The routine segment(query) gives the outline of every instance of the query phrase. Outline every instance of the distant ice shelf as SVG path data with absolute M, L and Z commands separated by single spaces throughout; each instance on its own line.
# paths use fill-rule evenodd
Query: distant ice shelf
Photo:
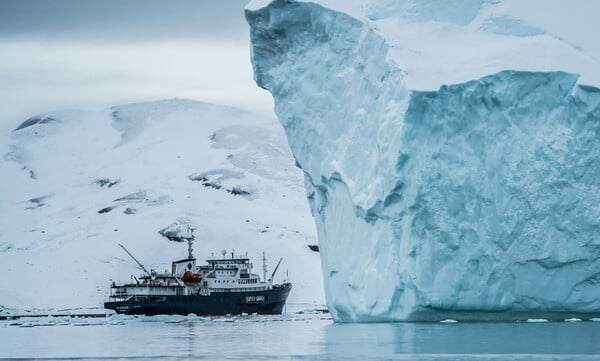
M 580 83 L 576 74 L 558 71 L 550 72 L 505 70 L 459 84 L 443 85 L 436 91 L 410 91 L 416 74 L 405 71 L 399 58 L 390 55 L 394 51 L 372 26 L 347 14 L 312 3 L 276 0 L 263 7 L 256 5 L 248 7 L 245 14 L 251 27 L 252 60 L 257 84 L 273 93 L 276 114 L 284 127 L 296 162 L 303 169 L 309 202 L 317 226 L 327 302 L 333 318 L 341 323 L 353 321 L 543 319 L 556 320 L 600 314 L 600 300 L 597 296 L 600 273 L 600 89 Z

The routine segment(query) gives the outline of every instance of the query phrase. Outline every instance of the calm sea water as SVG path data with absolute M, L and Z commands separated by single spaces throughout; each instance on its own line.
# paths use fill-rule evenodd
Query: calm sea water
M 325 315 L 294 314 L 281 316 L 252 316 L 207 318 L 185 317 L 116 317 L 105 320 L 83 319 L 26 319 L 0 322 L 0 358 L 99 359 L 148 359 L 152 358 L 226 360 L 493 360 L 600 360 L 600 322 L 494 323 L 415 324 L 410 323 L 370 324 L 335 324 Z

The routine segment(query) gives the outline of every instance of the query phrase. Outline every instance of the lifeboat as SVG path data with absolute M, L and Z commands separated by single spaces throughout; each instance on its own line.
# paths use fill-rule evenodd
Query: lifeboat
M 185 271 L 182 277 L 182 280 L 187 283 L 197 283 L 201 281 L 202 280 L 202 276 L 199 274 L 193 273 L 190 271 Z

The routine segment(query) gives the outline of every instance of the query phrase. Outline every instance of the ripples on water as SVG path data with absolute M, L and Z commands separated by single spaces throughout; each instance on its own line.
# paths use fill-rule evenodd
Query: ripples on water
M 505 360 L 600 360 L 600 322 L 543 322 L 481 323 L 399 323 L 377 324 L 334 324 L 327 314 L 306 312 L 277 316 L 199 317 L 193 316 L 170 316 L 138 317 L 117 315 L 104 319 L 56 317 L 52 318 L 28 318 L 0 322 L 0 358 L 103 359 L 145 359 L 156 358 L 180 360 L 185 359 L 232 360 Z

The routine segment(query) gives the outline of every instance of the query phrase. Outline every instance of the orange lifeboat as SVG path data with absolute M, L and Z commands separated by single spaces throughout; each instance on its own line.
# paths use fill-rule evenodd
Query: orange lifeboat
M 202 280 L 202 276 L 200 274 L 192 273 L 192 272 L 188 270 L 189 271 L 185 271 L 182 277 L 182 280 L 187 283 L 197 283 L 201 281 Z

